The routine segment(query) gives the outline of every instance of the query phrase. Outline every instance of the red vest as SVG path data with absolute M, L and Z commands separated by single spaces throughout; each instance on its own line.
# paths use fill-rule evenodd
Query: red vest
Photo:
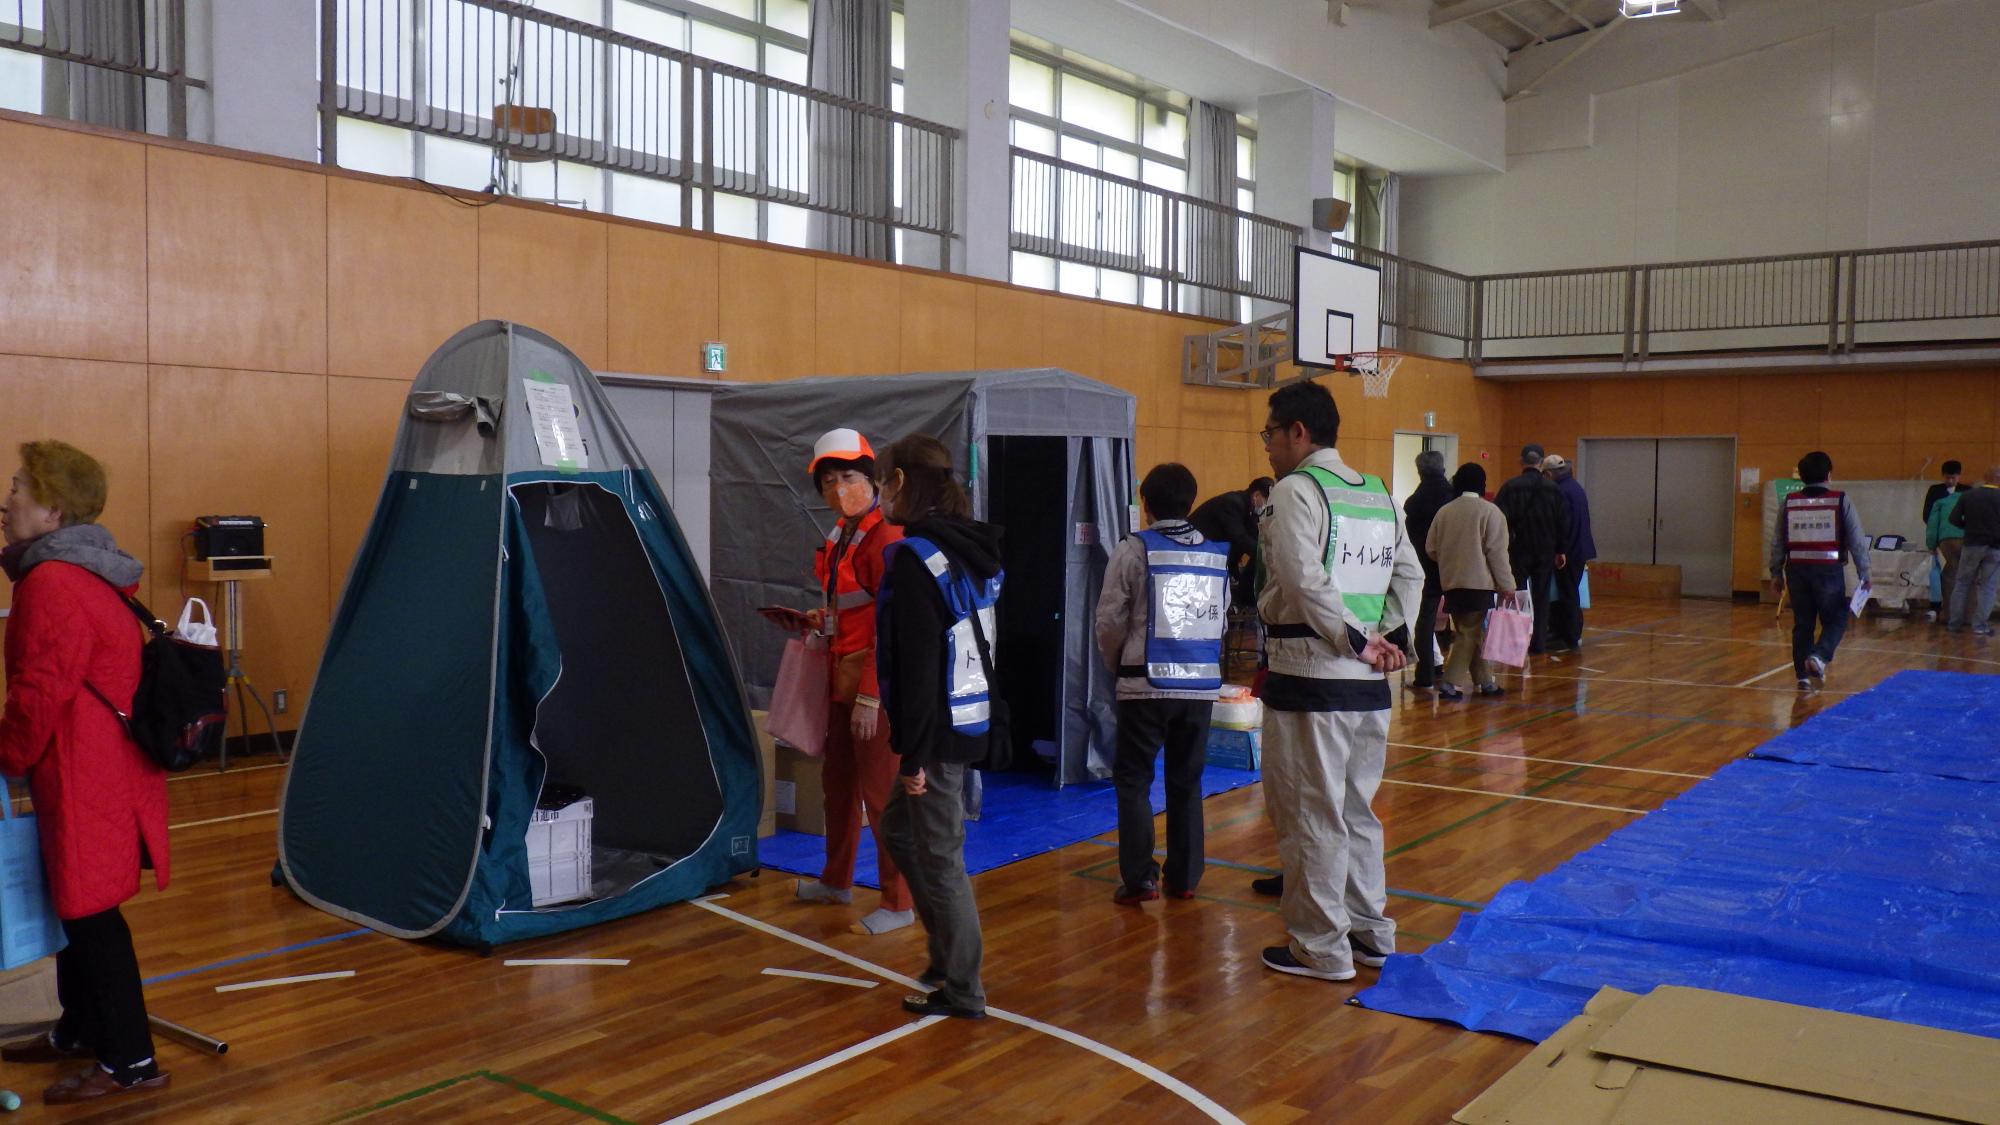
M 1787 564 L 1795 566 L 1842 565 L 1844 557 L 1844 526 L 1841 514 L 1842 492 L 1828 490 L 1824 494 L 1809 497 L 1797 492 L 1786 498 L 1781 512 L 1782 530 L 1785 536 Z
M 835 658 L 836 680 L 848 678 L 849 684 L 837 684 L 837 694 L 850 698 L 853 690 L 871 696 L 877 694 L 873 652 L 875 645 L 875 595 L 881 584 L 884 551 L 891 542 L 901 538 L 901 529 L 886 522 L 878 506 L 862 516 L 845 546 L 841 546 L 844 521 L 837 524 L 816 552 L 814 570 L 822 595 L 827 631 L 832 638 L 830 649 Z M 863 667 L 847 669 L 845 678 L 841 674 L 842 658 L 865 653 Z

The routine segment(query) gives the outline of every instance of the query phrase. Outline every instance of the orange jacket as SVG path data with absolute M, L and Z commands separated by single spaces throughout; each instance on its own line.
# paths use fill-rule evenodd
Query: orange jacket
M 851 702 L 859 695 L 879 700 L 876 660 L 875 597 L 882 584 L 885 549 L 903 536 L 900 528 L 887 522 L 877 506 L 855 521 L 841 520 L 815 553 L 814 570 L 832 636 L 833 674 L 832 696 L 836 701 Z

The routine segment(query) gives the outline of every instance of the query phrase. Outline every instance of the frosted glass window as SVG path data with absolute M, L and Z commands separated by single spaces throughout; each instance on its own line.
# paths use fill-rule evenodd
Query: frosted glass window
M 0 108 L 34 114 L 42 113 L 43 78 L 41 58 L 24 52 L 0 49 Z
M 724 63 L 752 70 L 757 68 L 757 40 L 749 36 L 736 33 L 696 20 L 691 25 L 691 49 L 693 53 Z
M 809 6 L 807 0 L 765 0 L 765 23 L 774 28 L 805 38 L 809 32 Z
M 757 221 L 757 201 L 747 197 L 717 193 L 714 197 L 715 214 L 714 231 L 723 234 L 750 239 L 758 238 Z
M 1047 290 L 1055 288 L 1056 276 L 1056 262 L 1052 259 L 1040 256 L 1016 252 L 1012 254 L 1011 279 L 1015 284 Z
M 764 73 L 779 79 L 803 85 L 808 81 L 807 54 L 772 44 L 765 44 Z
M 1153 308 L 1161 308 L 1163 301 L 1163 285 L 1160 279 L 1151 277 L 1141 278 L 1141 304 Z
M 905 102 L 905 95 L 904 84 L 900 81 L 894 81 L 891 86 L 890 103 L 891 109 L 899 113 L 904 112 Z
M 681 217 L 681 186 L 646 177 L 611 172 L 611 211 L 616 215 L 668 225 L 678 225 Z
M 737 16 L 747 20 L 754 20 L 756 16 L 755 6 L 756 0 L 688 0 L 694 5 Z
M 435 136 L 423 136 L 421 140 L 423 156 L 424 179 L 428 182 L 478 191 L 486 189 L 492 183 L 493 151 L 486 146 Z
M 1139 158 L 1131 154 L 1106 147 L 1101 151 L 1101 167 L 1103 171 L 1115 175 L 1135 179 L 1139 177 Z
M 810 248 L 810 212 L 804 209 L 780 204 L 766 204 L 766 220 L 767 240 L 772 243 L 801 248 Z
M 1065 135 L 1060 142 L 1060 159 L 1092 168 L 1098 167 L 1100 150 L 1096 143 Z
M 1147 184 L 1178 193 L 1185 193 L 1187 185 L 1187 174 L 1184 169 L 1163 164 L 1156 161 L 1149 160 L 1144 162 L 1142 178 Z
M 1179 157 L 1186 157 L 1188 141 L 1187 115 L 1177 112 L 1167 112 L 1162 121 L 1160 110 L 1150 106 L 1144 110 L 1144 143 L 1147 148 Z
M 1254 211 L 1254 190 L 1239 188 L 1236 193 L 1236 205 L 1238 210 L 1245 211 Z
M 343 118 L 338 121 L 336 137 L 339 167 L 397 177 L 414 177 L 415 156 L 414 134 L 406 130 L 381 124 Z
M 1097 272 L 1096 268 L 1065 261 L 1058 263 L 1057 289 L 1062 293 L 1076 296 L 1093 297 L 1097 295 Z
M 601 25 L 603 14 L 601 0 L 539 0 L 534 6 L 538 11 L 575 20 L 596 26 Z
M 1139 295 L 1138 275 L 1112 270 L 1101 270 L 1099 278 L 1099 295 L 1102 299 L 1126 303 L 1137 303 Z
M 1012 144 L 1017 147 L 1046 155 L 1054 155 L 1056 151 L 1056 142 L 1055 133 L 1051 130 L 1016 120 L 1011 123 L 1012 133 Z
M 1107 136 L 1126 141 L 1137 142 L 1137 98 L 1069 73 L 1062 74 L 1062 118 L 1065 123 L 1076 125 Z
M 516 164 L 511 167 L 518 174 L 519 194 L 523 198 L 600 212 L 604 211 L 604 174 L 602 170 L 585 165 L 558 161 Z
M 891 15 L 891 65 L 893 69 L 904 69 L 906 65 L 906 29 L 904 12 L 894 11 Z
M 1256 144 L 1255 139 L 1239 135 L 1237 139 L 1237 175 L 1241 178 L 1249 179 L 1255 177 L 1255 152 Z
M 1054 72 L 1052 68 L 1014 54 L 1010 59 L 1010 100 L 1013 105 L 1029 111 L 1053 117 L 1055 113 L 1054 86 Z
M 680 15 L 666 12 L 634 0 L 615 0 L 613 11 L 613 26 L 615 30 L 668 47 L 684 50 L 688 47 L 688 20 Z

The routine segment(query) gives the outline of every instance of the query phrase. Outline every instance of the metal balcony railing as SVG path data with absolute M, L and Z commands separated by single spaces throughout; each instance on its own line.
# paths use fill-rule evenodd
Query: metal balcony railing
M 839 243 L 886 243 L 886 231 L 905 230 L 937 235 L 941 256 L 954 229 L 952 169 L 958 130 L 830 94 L 505 0 L 323 0 L 321 53 L 323 161 L 335 163 L 335 124 L 343 116 L 491 146 L 515 162 L 557 159 L 681 185 L 681 225 L 713 230 L 717 192 L 786 204 L 849 225 Z
M 42 82 L 43 112 L 49 116 L 184 139 L 188 136 L 188 90 L 208 88 L 206 82 L 187 75 L 186 0 L 0 0 L 0 49 L 30 53 L 48 60 Z

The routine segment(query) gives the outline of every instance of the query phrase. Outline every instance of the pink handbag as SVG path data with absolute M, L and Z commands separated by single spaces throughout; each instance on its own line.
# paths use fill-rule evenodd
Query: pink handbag
M 1486 661 L 1513 667 L 1523 667 L 1526 662 L 1533 630 L 1533 613 L 1496 606 L 1487 617 L 1481 654 Z
M 818 757 L 824 754 L 829 716 L 830 655 L 826 639 L 815 634 L 807 634 L 787 642 L 773 690 L 765 730 L 772 738 L 809 756 Z

